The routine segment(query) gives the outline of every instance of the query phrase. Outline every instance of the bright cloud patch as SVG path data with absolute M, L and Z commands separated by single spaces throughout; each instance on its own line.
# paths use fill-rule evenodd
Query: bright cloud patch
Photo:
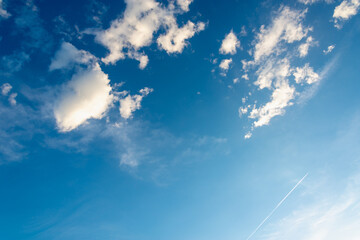
M 0 17 L 3 18 L 7 18 L 11 16 L 3 7 L 3 2 L 4 1 L 0 0 Z
M 201 22 L 196 25 L 190 21 L 189 20 L 187 24 L 180 28 L 179 29 L 177 25 L 172 25 L 168 30 L 166 34 L 160 36 L 157 40 L 157 42 L 160 48 L 165 50 L 168 54 L 173 53 L 181 53 L 186 45 L 186 40 L 194 36 L 194 34 L 201 31 L 205 29 L 205 24 Z
M 231 59 L 226 59 L 222 60 L 219 66 L 222 70 L 227 71 L 230 67 L 231 62 L 232 64 L 232 59 L 230 58 Z
M 284 59 L 277 61 L 275 60 L 277 59 L 270 58 L 269 60 L 265 62 L 262 66 L 260 66 L 256 73 L 258 77 L 254 84 L 260 87 L 258 89 L 262 89 L 266 88 L 271 89 L 274 79 L 278 82 L 283 80 L 290 75 L 290 64 L 288 59 Z
M 54 112 L 57 124 L 60 130 L 64 132 L 73 130 L 91 118 L 97 119 L 101 119 L 113 101 L 114 97 L 111 93 L 112 89 L 109 83 L 108 75 L 102 72 L 99 65 L 95 63 L 95 65 L 86 70 L 82 70 L 73 76 L 70 82 L 67 84 L 66 89 L 54 110 Z
M 268 27 L 262 25 L 259 32 L 255 37 L 254 46 L 250 51 L 254 59 L 248 61 L 244 60 L 242 61 L 246 79 L 250 79 L 249 75 L 255 78 L 253 82 L 259 92 L 264 89 L 271 90 L 270 99 L 266 104 L 258 104 L 258 100 L 254 99 L 254 104 L 246 103 L 251 97 L 251 95 L 244 98 L 243 105 L 239 109 L 239 116 L 247 115 L 253 122 L 251 129 L 269 124 L 272 118 L 284 114 L 286 107 L 293 105 L 293 100 L 301 93 L 297 89 L 297 84 L 312 84 L 319 81 L 320 77 L 308 63 L 303 67 L 293 67 L 291 63 L 294 58 L 305 57 L 308 53 L 310 47 L 317 44 L 312 37 L 307 35 L 313 29 L 303 25 L 303 20 L 307 11 L 299 11 L 293 10 L 287 7 L 281 7 L 276 13 L 271 23 Z M 245 135 L 245 139 L 252 137 L 251 131 Z
M 166 7 L 154 0 L 126 0 L 127 7 L 122 17 L 113 21 L 109 29 L 102 31 L 96 33 L 96 40 L 110 50 L 109 55 L 101 60 L 105 63 L 114 63 L 119 60 L 128 57 L 140 61 L 140 68 L 144 68 L 148 61 L 143 61 L 145 54 L 141 53 L 139 49 L 152 44 L 155 33 L 162 27 L 166 29 L 166 33 L 160 36 L 157 40 L 159 47 L 165 50 L 169 53 L 181 52 L 186 45 L 186 40 L 194 36 L 194 34 L 204 29 L 205 25 L 200 22 L 196 24 L 190 21 L 182 27 L 179 27 L 176 20 L 176 15 L 187 10 L 191 1 L 187 0 L 178 0 L 176 7 L 172 2 Z
M 176 2 L 180 7 L 183 11 L 188 12 L 189 10 L 189 5 L 194 1 L 192 0 L 177 0 Z
M 140 90 L 139 92 L 140 94 L 133 95 L 129 95 L 122 99 L 120 99 L 120 108 L 119 108 L 121 116 L 126 119 L 127 119 L 131 118 L 133 113 L 141 108 L 141 102 L 143 98 L 153 91 L 153 89 L 145 87 L 145 88 Z
M 339 20 L 340 21 L 342 21 L 347 20 L 353 16 L 356 15 L 359 9 L 360 5 L 360 0 L 345 0 L 341 2 L 341 4 L 336 7 L 333 14 L 333 18 L 335 19 L 335 26 L 339 28 L 340 28 Z
M 302 21 L 305 15 L 306 11 L 301 11 L 303 12 L 292 10 L 287 7 L 282 7 L 273 21 L 270 27 L 266 28 L 263 26 L 261 27 L 260 32 L 257 36 L 257 42 L 254 49 L 254 61 L 257 62 L 263 57 L 269 56 L 271 54 L 275 51 L 278 52 L 280 51 L 279 47 L 279 43 L 283 42 L 288 43 L 292 43 L 296 41 L 299 41 L 305 37 L 310 29 L 303 26 Z
M 335 45 L 332 45 L 328 46 L 329 47 L 325 50 L 323 50 L 324 55 L 325 54 L 328 54 L 332 52 L 335 47 Z
M 284 108 L 291 104 L 291 101 L 294 97 L 295 92 L 295 88 L 290 86 L 287 81 L 282 81 L 284 82 L 279 83 L 273 92 L 271 97 L 271 101 L 263 106 L 258 108 L 254 108 L 250 113 L 249 118 L 258 119 L 254 123 L 254 127 L 259 127 L 264 125 L 268 125 L 271 119 L 276 116 L 284 114 L 285 112 Z
M 71 44 L 67 42 L 63 42 L 65 43 L 62 43 L 61 47 L 56 53 L 54 58 L 53 58 L 49 68 L 50 71 L 72 67 L 75 64 L 87 64 L 92 61 L 96 60 L 96 58 L 91 54 L 90 53 L 83 50 L 79 50 L 76 48 Z
M 6 83 L 2 85 L 1 88 L 1 92 L 3 96 L 7 96 L 10 91 L 11 91 L 12 87 L 9 83 Z
M 314 71 L 312 67 L 311 68 L 307 62 L 304 67 L 300 68 L 298 66 L 293 74 L 295 78 L 296 83 L 301 83 L 305 82 L 308 84 L 312 84 L 316 82 L 320 79 L 320 76 L 316 73 Z
M 305 57 L 308 53 L 310 46 L 313 46 L 315 43 L 312 37 L 310 36 L 309 36 L 306 41 L 306 42 L 300 45 L 299 48 L 298 47 L 300 57 Z
M 237 37 L 231 29 L 231 32 L 225 36 L 225 37 L 222 42 L 219 52 L 222 54 L 236 54 L 236 49 L 240 47 L 240 42 Z

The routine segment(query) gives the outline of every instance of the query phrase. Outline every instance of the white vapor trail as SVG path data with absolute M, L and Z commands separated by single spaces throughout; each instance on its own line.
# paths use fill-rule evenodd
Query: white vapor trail
M 260 228 L 273 214 L 282 204 L 289 196 L 301 183 L 308 175 L 308 172 L 287 194 L 277 205 L 270 213 L 258 226 L 249 236 L 246 240 L 249 240 Z

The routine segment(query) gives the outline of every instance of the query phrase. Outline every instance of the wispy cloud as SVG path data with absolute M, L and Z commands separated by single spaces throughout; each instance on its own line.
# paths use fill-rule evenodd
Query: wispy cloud
M 156 41 L 160 49 L 164 50 L 168 53 L 181 53 L 187 44 L 187 40 L 191 38 L 197 33 L 205 29 L 205 24 L 202 22 L 194 23 L 190 21 L 180 27 L 177 23 L 176 16 L 188 11 L 189 5 L 192 1 L 186 0 L 178 0 L 175 6 L 173 1 L 166 6 L 154 0 L 126 0 L 127 5 L 123 16 L 113 21 L 109 29 L 103 30 L 90 30 L 87 32 L 96 34 L 96 41 L 108 48 L 110 52 L 102 61 L 108 64 L 114 64 L 119 60 L 127 57 L 138 60 L 142 69 L 146 67 L 148 60 L 147 55 L 141 51 L 142 48 L 149 46 L 153 43 L 154 36 L 162 26 L 167 32 L 156 37 Z
M 266 229 L 261 239 L 267 240 L 286 239 L 311 240 L 336 240 L 340 239 L 353 240 L 357 240 L 360 234 L 360 230 L 358 226 L 360 225 L 360 200 L 359 196 L 360 177 L 356 175 L 348 178 L 341 182 L 341 187 L 333 194 L 325 193 L 326 185 L 330 183 L 326 180 L 322 184 L 308 183 L 316 186 L 313 190 L 302 197 L 303 202 L 308 197 L 314 198 L 306 204 L 301 204 L 287 216 L 274 223 Z M 319 178 L 313 181 L 319 182 Z
M 331 73 L 335 69 L 340 57 L 340 54 L 337 54 L 329 60 L 321 70 L 318 77 L 318 81 L 317 81 L 312 85 L 304 91 L 302 93 L 299 97 L 298 99 L 298 103 L 302 104 L 307 102 L 310 99 L 315 96 L 320 87 L 323 82 Z

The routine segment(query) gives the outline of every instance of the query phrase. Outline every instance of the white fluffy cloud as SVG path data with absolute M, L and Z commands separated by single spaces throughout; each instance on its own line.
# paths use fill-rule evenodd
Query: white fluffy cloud
M 64 132 L 73 130 L 91 118 L 97 119 L 101 119 L 112 104 L 114 100 L 112 89 L 108 75 L 101 70 L 100 65 L 95 61 L 97 60 L 91 53 L 81 50 L 79 50 L 70 43 L 64 42 L 56 53 L 50 65 L 49 70 L 65 69 L 73 67 L 76 63 L 85 65 L 73 75 L 71 80 L 66 84 L 62 93 L 54 109 L 54 113 L 57 125 L 60 131 Z
M 244 139 L 250 139 L 252 137 L 252 133 L 251 132 L 247 132 L 249 133 L 245 134 Z
M 304 67 L 300 68 L 301 67 L 296 67 L 296 69 L 294 73 L 293 74 L 295 78 L 296 83 L 301 83 L 305 82 L 308 84 L 312 84 L 318 81 L 319 81 L 320 77 L 317 73 L 315 73 L 312 67 L 311 68 L 307 62 Z
M 272 53 L 282 51 L 279 48 L 279 43 L 283 42 L 288 43 L 292 43 L 296 41 L 299 41 L 305 37 L 306 37 L 311 28 L 305 27 L 303 26 L 302 21 L 305 15 L 306 11 L 300 11 L 292 10 L 287 7 L 281 7 L 276 17 L 274 18 L 270 27 L 266 28 L 262 26 L 257 36 L 256 44 L 254 50 L 254 61 L 257 62 L 262 58 L 268 56 Z
M 331 53 L 335 47 L 335 45 L 332 45 L 328 46 L 329 47 L 325 50 L 323 50 L 323 52 L 325 55 Z
M 95 64 L 87 69 L 80 71 L 73 76 L 66 86 L 66 90 L 62 95 L 54 110 L 55 119 L 60 130 L 64 132 L 73 130 L 91 118 L 97 119 L 101 119 L 112 104 L 115 97 L 111 94 L 112 89 L 109 83 L 110 81 L 107 74 L 103 73 L 99 65 Z
M 196 33 L 201 31 L 205 29 L 205 24 L 201 22 L 196 25 L 190 21 L 188 21 L 187 24 L 180 28 L 179 29 L 177 25 L 172 25 L 168 30 L 166 34 L 161 35 L 158 37 L 157 42 L 160 48 L 165 50 L 168 54 L 173 53 L 181 53 L 186 45 L 186 40 L 194 36 L 195 34 Z
M 120 108 L 119 108 L 121 116 L 125 119 L 128 119 L 132 117 L 133 113 L 141 108 L 141 103 L 143 98 L 153 91 L 153 89 L 145 87 L 145 88 L 140 90 L 139 93 L 141 94 L 131 95 L 127 95 L 125 98 L 121 99 L 120 100 Z
M 7 96 L 10 91 L 11 91 L 12 87 L 9 83 L 4 83 L 1 87 L 1 92 L 3 96 Z
M 192 0 L 176 0 L 176 2 L 180 7 L 183 11 L 188 12 L 189 10 L 189 5 L 194 1 Z
M 232 64 L 232 59 L 230 58 L 231 59 L 226 59 L 222 60 L 219 66 L 222 70 L 227 71 L 230 67 L 231 62 Z
M 3 7 L 3 0 L 0 0 L 0 17 L 3 18 L 7 18 L 11 16 L 12 15 L 8 13 Z
M 12 89 L 12 87 L 9 83 L 5 83 L 0 87 L 1 91 L 1 94 L 4 96 L 8 96 Z M 16 93 L 12 93 L 8 98 L 9 103 L 13 106 L 15 106 L 17 102 L 16 103 L 16 98 L 18 94 Z
M 227 34 L 223 40 L 220 48 L 219 51 L 222 54 L 236 54 L 237 50 L 236 49 L 240 47 L 240 42 L 237 37 L 234 33 L 232 29 L 231 32 Z
M 346 20 L 355 15 L 356 15 L 359 9 L 360 5 L 360 0 L 345 0 L 341 2 L 341 4 L 337 6 L 334 10 L 333 17 L 335 20 L 335 26 L 339 28 L 340 27 L 339 22 L 339 21 L 344 20 Z
M 284 114 L 285 112 L 284 108 L 292 104 L 291 101 L 294 97 L 295 92 L 295 88 L 289 85 L 288 81 L 282 81 L 276 85 L 278 85 L 273 92 L 271 97 L 271 101 L 267 103 L 263 106 L 258 108 L 254 108 L 250 113 L 249 118 L 258 119 L 254 123 L 254 127 L 259 127 L 264 125 L 268 125 L 271 119 L 276 116 Z
M 260 90 L 266 88 L 270 89 L 272 88 L 273 80 L 276 80 L 277 82 L 282 81 L 287 77 L 290 75 L 290 63 L 288 59 L 284 59 L 277 61 L 276 59 L 270 58 L 269 60 L 265 62 L 262 66 L 260 66 L 256 73 L 258 76 L 257 80 L 253 83 L 258 86 Z
M 297 0 L 300 2 L 307 5 L 310 5 L 315 3 L 324 1 L 324 2 L 328 3 L 332 3 L 334 1 L 332 0 Z
M 305 43 L 301 44 L 298 48 L 300 57 L 305 57 L 308 53 L 310 46 L 313 46 L 315 43 L 312 37 L 310 36 L 309 36 L 306 41 Z
M 79 50 L 71 44 L 67 42 L 63 42 L 60 48 L 56 53 L 49 67 L 50 72 L 51 71 L 59 69 L 69 68 L 71 67 L 75 64 L 87 64 L 93 61 L 96 61 L 96 59 L 93 55 L 88 52 L 83 50 Z
M 158 40 L 159 47 L 167 51 L 168 53 L 181 52 L 186 44 L 186 40 L 192 37 L 196 33 L 204 29 L 205 24 L 201 23 L 196 24 L 190 21 L 182 27 L 179 27 L 176 21 L 176 15 L 187 10 L 191 1 L 179 0 L 176 6 L 171 2 L 166 7 L 162 4 L 154 0 L 125 0 L 127 5 L 123 16 L 113 21 L 108 29 L 96 33 L 96 40 L 109 49 L 110 53 L 106 57 L 101 60 L 105 63 L 114 63 L 119 60 L 128 57 L 136 59 L 140 61 L 140 68 L 145 68 L 147 61 L 142 61 L 144 57 L 141 58 L 136 56 L 145 56 L 145 54 L 139 52 L 141 48 L 151 45 L 153 41 L 154 35 L 161 27 L 166 28 L 166 33 L 160 36 Z

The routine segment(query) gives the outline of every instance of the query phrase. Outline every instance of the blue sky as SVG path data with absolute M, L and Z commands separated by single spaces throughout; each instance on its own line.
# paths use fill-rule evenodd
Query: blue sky
M 358 240 L 360 225 L 360 147 L 359 74 L 360 2 L 356 0 L 239 1 L 168 0 L 94 0 L 88 1 L 0 0 L 0 239 L 69 240 L 91 239 L 98 240 L 215 240 L 254 239 Z

